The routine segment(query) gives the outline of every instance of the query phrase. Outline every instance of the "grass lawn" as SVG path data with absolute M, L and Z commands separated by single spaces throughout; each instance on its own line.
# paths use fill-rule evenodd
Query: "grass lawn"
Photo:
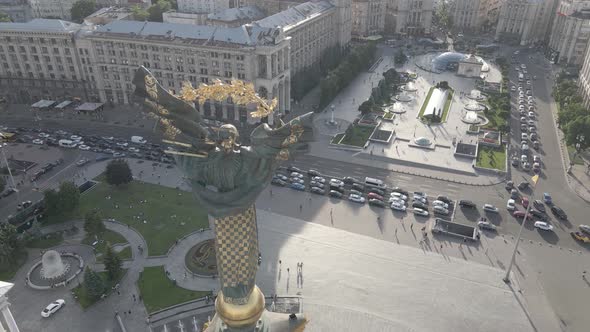
M 61 233 L 52 233 L 45 236 L 35 238 L 28 241 L 25 246 L 29 248 L 35 248 L 44 249 L 56 246 L 63 241 L 63 237 Z
M 125 248 L 118 253 L 116 254 L 123 260 L 131 259 L 132 258 L 132 254 L 131 247 L 129 246 Z
M 124 244 L 128 243 L 126 239 L 120 234 L 110 230 L 106 230 L 102 235 L 98 236 L 99 243 L 95 247 L 95 251 L 97 258 L 97 262 L 102 262 L 103 255 L 106 253 L 107 243 L 110 243 L 111 245 L 118 244 Z M 87 236 L 82 240 L 82 244 L 91 245 L 98 239 L 93 236 Z M 121 254 L 124 250 L 119 254 L 122 260 Z M 131 253 L 129 252 L 129 259 Z
M 338 144 L 340 141 L 344 136 L 344 134 L 340 133 L 342 134 L 338 134 L 333 137 L 331 141 L 332 144 Z
M 454 93 L 454 92 L 451 88 L 450 91 L 448 95 L 447 94 L 447 99 L 444 106 L 441 122 L 445 122 L 448 116 L 448 115 L 450 108 L 450 107 Z
M 484 112 L 485 117 L 490 121 L 482 128 L 493 129 L 498 129 L 507 124 L 507 119 L 504 118 L 499 115 L 499 112 L 495 111 L 486 111 L 488 112 Z
M 0 280 L 7 281 L 11 280 L 22 265 L 26 262 L 27 258 L 27 252 L 23 250 L 19 253 L 15 264 L 14 265 L 6 266 L 4 265 L 0 266 Z
M 91 190 L 81 196 L 80 205 L 76 210 L 68 215 L 46 220 L 46 223 L 76 219 L 82 219 L 87 211 L 96 208 L 102 212 L 104 218 L 112 218 L 129 225 L 139 231 L 147 243 L 150 256 L 165 254 L 175 241 L 184 235 L 203 228 L 208 228 L 208 221 L 206 212 L 198 206 L 190 193 L 167 187 L 137 181 L 133 181 L 127 185 L 117 188 L 104 183 L 99 183 Z M 145 204 L 140 203 L 141 200 L 148 200 Z M 133 216 L 139 216 L 143 213 L 142 217 L 138 219 Z
M 421 118 L 422 118 L 423 115 L 426 107 L 428 104 L 430 98 L 432 94 L 435 87 L 431 87 L 424 101 L 419 113 L 418 117 Z
M 480 145 L 478 152 L 476 166 L 481 167 L 493 169 L 497 169 L 501 171 L 505 171 L 506 161 L 506 152 L 503 145 L 501 148 L 496 148 L 485 146 Z
M 83 284 L 72 289 L 74 296 L 83 309 L 87 308 L 98 301 L 101 298 L 93 298 L 88 295 L 85 288 Z M 108 281 L 107 271 L 97 272 L 104 282 L 106 291 L 104 292 L 108 295 L 112 291 L 112 287 L 118 283 L 125 274 L 126 269 L 122 269 L 121 276 L 116 280 L 112 282 Z
M 368 127 L 364 126 L 352 125 L 346 134 L 344 138 L 340 143 L 341 144 L 351 145 L 354 146 L 363 147 L 367 141 L 371 134 L 375 128 L 375 126 Z
M 147 312 L 151 313 L 168 307 L 177 304 L 200 298 L 212 293 L 209 291 L 193 291 L 184 289 L 175 285 L 172 281 L 168 279 L 162 266 L 156 267 L 145 267 L 138 280 L 138 284 Z

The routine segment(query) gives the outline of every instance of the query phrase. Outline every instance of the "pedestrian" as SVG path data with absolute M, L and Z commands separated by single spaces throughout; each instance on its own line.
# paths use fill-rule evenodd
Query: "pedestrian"
M 279 260 L 279 266 L 281 266 L 282 262 L 283 261 Z
M 121 294 L 120 291 L 117 291 L 117 293 L 120 297 Z
M 397 237 L 397 235 L 398 230 L 396 226 L 395 230 L 395 234 Z
M 413 224 L 412 222 L 410 227 L 413 231 Z
M 119 313 L 118 311 L 115 311 L 115 317 L 120 314 Z
M 131 310 L 130 309 L 128 313 L 129 313 L 130 316 L 131 314 Z
M 442 250 L 443 249 L 443 245 L 441 243 L 440 249 Z
M 287 270 L 288 274 L 290 270 L 288 267 Z
M 299 209 L 300 207 L 300 213 L 302 210 L 302 205 L 300 203 Z
M 135 294 L 132 294 L 133 298 L 133 301 L 136 302 L 136 298 Z
M 271 188 L 270 191 L 269 190 L 270 193 L 271 198 L 273 196 L 273 192 Z
M 330 211 L 330 215 L 334 214 L 333 213 L 333 208 L 331 208 Z

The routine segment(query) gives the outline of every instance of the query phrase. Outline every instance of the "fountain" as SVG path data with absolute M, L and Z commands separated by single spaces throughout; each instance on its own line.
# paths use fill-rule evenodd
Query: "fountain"
M 406 110 L 401 103 L 397 102 L 395 102 L 390 108 L 390 112 L 398 114 L 405 113 L 406 111 Z
M 45 279 L 56 279 L 61 277 L 68 272 L 70 267 L 69 263 L 64 264 L 59 253 L 53 250 L 48 250 L 42 257 L 42 267 L 40 271 L 41 277 Z
M 481 93 L 481 91 L 474 89 L 475 90 L 471 90 L 470 94 L 466 96 L 469 98 L 477 101 L 481 101 L 485 100 L 485 95 L 484 97 Z
M 488 119 L 474 111 L 469 111 L 460 119 L 465 123 L 469 124 L 482 125 L 488 123 Z
M 396 96 L 395 95 L 395 100 L 399 101 L 400 102 L 409 102 L 413 100 L 413 97 L 408 94 L 407 91 L 403 91 L 402 93 Z
M 334 127 L 338 126 L 338 124 L 336 120 L 334 118 L 334 112 L 335 106 L 333 105 L 330 106 L 331 112 L 331 119 L 326 121 L 326 125 Z
M 465 107 L 466 110 L 471 111 L 480 112 L 485 110 L 485 106 L 481 104 L 474 100 L 470 100 L 466 106 Z
M 27 285 L 33 289 L 44 290 L 67 285 L 71 281 L 81 273 L 84 266 L 83 258 L 79 254 L 65 252 L 61 253 L 55 250 L 49 250 L 42 255 L 41 261 L 39 261 L 31 267 L 27 275 Z
M 414 82 L 410 82 L 405 85 L 401 87 L 401 90 L 409 92 L 416 92 L 417 90 L 416 86 L 415 86 Z

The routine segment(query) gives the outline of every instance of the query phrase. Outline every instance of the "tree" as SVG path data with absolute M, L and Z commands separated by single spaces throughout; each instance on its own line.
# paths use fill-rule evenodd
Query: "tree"
M 158 0 L 157 2 L 148 8 L 149 17 L 148 20 L 154 22 L 162 22 L 163 18 L 162 14 L 167 11 L 168 11 L 172 8 L 172 4 L 167 0 Z
M 7 13 L 3 12 L 0 11 L 0 22 L 12 22 L 12 20 L 11 18 Z
M 117 279 L 120 275 L 122 270 L 122 262 L 120 258 L 112 249 L 110 243 L 107 243 L 106 251 L 104 259 L 104 263 L 109 279 L 109 280 L 113 281 Z
M 47 215 L 59 215 L 62 211 L 60 204 L 60 201 L 58 192 L 53 189 L 49 189 L 44 191 L 44 198 L 45 210 Z
M 579 149 L 577 146 L 578 151 L 582 151 L 590 147 L 590 115 L 586 115 L 586 116 L 576 119 L 567 124 L 565 132 L 565 137 L 567 145 L 574 146 L 579 143 Z M 583 135 L 584 139 L 580 141 L 580 139 Z
M 119 186 L 117 185 L 126 184 L 132 181 L 133 177 L 132 178 L 132 173 L 128 164 L 124 159 L 117 159 L 108 163 L 105 173 L 106 173 L 106 179 L 108 184 Z
M 105 287 L 103 279 L 94 271 L 88 267 L 87 267 L 84 274 L 84 279 L 83 283 L 87 293 L 91 298 L 97 298 L 101 296 L 105 291 Z
M 96 2 L 93 0 L 79 0 L 73 4 L 71 8 L 71 18 L 73 22 L 81 23 L 84 19 L 86 17 L 96 11 Z
M 396 65 L 400 65 L 404 64 L 407 60 L 407 56 L 405 54 L 402 49 L 399 49 L 397 53 L 395 54 L 394 58 L 394 62 Z
M 59 193 L 59 201 L 61 208 L 62 212 L 69 212 L 73 210 L 78 207 L 80 199 L 80 193 L 78 187 L 72 182 L 62 182 L 60 186 Z
M 372 101 L 373 100 L 368 100 L 364 102 L 358 108 L 362 115 L 366 115 L 366 114 L 370 113 L 374 105 Z
M 140 21 L 146 21 L 150 15 L 147 10 L 144 9 L 138 5 L 133 5 L 131 8 L 133 15 L 135 20 Z
M 102 221 L 102 216 L 99 210 L 94 209 L 88 212 L 87 212 L 85 216 L 84 229 L 87 233 L 93 235 L 97 235 L 103 233 L 106 229 Z
M 4 266 L 11 265 L 15 263 L 17 255 L 16 254 L 20 246 L 18 238 L 18 234 L 14 225 L 7 223 L 0 223 L 0 266 Z

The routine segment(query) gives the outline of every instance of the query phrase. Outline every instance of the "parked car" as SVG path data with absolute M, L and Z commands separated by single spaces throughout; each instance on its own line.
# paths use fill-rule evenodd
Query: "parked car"
M 476 209 L 476 204 L 469 200 L 460 200 L 459 203 L 460 206 L 465 208 L 469 208 Z
M 291 178 L 298 178 L 303 179 L 304 175 L 303 177 L 303 174 L 296 172 L 292 172 L 290 175 Z
M 364 186 L 358 183 L 352 183 L 352 189 L 356 190 L 360 192 L 364 192 Z
M 310 192 L 313 193 L 323 195 L 325 194 L 325 190 L 318 187 L 311 187 Z
M 392 202 L 390 206 L 391 209 L 399 211 L 406 211 L 406 206 L 398 202 Z
M 529 212 L 532 216 L 538 219 L 543 221 L 546 220 L 547 216 L 544 213 L 534 209 L 530 209 Z
M 326 186 L 325 185 L 321 183 L 314 181 L 310 181 L 309 186 L 312 187 L 316 187 L 322 189 Z
M 590 243 L 590 237 L 580 232 L 570 232 L 570 234 L 574 239 L 584 243 Z
M 525 211 L 515 211 L 513 214 L 514 217 L 520 219 L 524 219 L 525 213 Z M 533 218 L 534 217 L 530 214 L 527 215 L 527 220 L 532 220 Z
M 277 178 L 284 181 L 288 181 L 288 177 L 286 175 L 279 173 L 275 173 L 274 177 L 272 178 Z
M 344 186 L 344 182 L 340 180 L 336 179 L 330 179 L 330 186 L 343 188 Z
M 483 217 L 477 222 L 478 227 L 482 229 L 493 231 L 497 231 L 497 227 L 486 219 L 487 218 Z
M 436 200 L 442 201 L 448 204 L 451 204 L 452 200 L 447 197 L 442 195 L 438 195 L 440 196 L 437 196 Z
M 421 216 L 428 217 L 429 215 L 429 214 L 428 210 L 426 210 L 418 208 L 414 208 L 413 211 L 414 214 Z
M 507 210 L 512 211 L 514 211 L 516 209 L 515 200 L 513 199 L 509 199 L 507 202 L 507 207 L 506 205 Z
M 487 212 L 497 213 L 499 212 L 498 208 L 491 204 L 484 204 L 483 206 L 483 210 Z
M 529 199 L 526 197 L 522 197 L 521 199 L 521 203 L 524 208 L 527 208 L 529 204 Z
M 385 207 L 385 203 L 381 200 L 377 199 L 369 199 L 368 202 L 369 206 L 370 205 L 376 206 L 384 208 Z
M 536 221 L 534 224 L 535 227 L 540 229 L 543 230 L 547 231 L 551 231 L 553 230 L 553 226 L 546 222 L 542 221 Z
M 284 186 L 283 187 L 287 185 L 287 182 L 279 178 L 274 178 L 271 180 L 271 184 L 280 186 Z
M 307 176 L 312 176 L 312 177 L 316 176 L 320 176 L 321 175 L 319 171 L 313 169 L 309 169 L 311 170 L 308 170 L 307 174 L 309 175 Z
M 413 198 L 413 202 L 420 202 L 424 204 L 428 204 L 428 201 L 426 197 L 418 196 L 414 196 Z
M 292 172 L 303 173 L 302 170 L 292 165 L 290 165 L 287 167 L 287 171 Z
M 401 193 L 397 192 L 391 192 L 390 195 L 390 197 L 395 197 L 399 198 L 404 201 L 407 201 L 408 198 L 409 197 Z
M 529 183 L 525 181 L 522 182 L 518 184 L 518 189 L 521 190 L 528 189 L 529 187 Z
M 549 193 L 545 192 L 544 194 L 543 192 L 543 200 L 545 204 L 550 205 L 552 204 L 552 197 Z
M 555 205 L 551 205 L 551 210 L 555 216 L 556 215 L 559 219 L 566 220 L 567 220 L 567 215 L 564 210 L 559 207 Z
M 325 178 L 317 176 L 316 177 L 312 177 L 312 179 L 310 180 L 324 184 L 326 182 Z
M 375 188 L 371 188 L 373 187 L 369 188 L 369 192 L 372 193 L 374 193 L 380 196 L 384 196 L 385 194 L 386 193 L 382 190 Z
M 377 199 L 382 201 L 384 200 L 383 196 L 377 194 L 373 192 L 371 192 L 366 196 L 370 199 Z
M 579 225 L 579 229 L 583 232 L 589 234 L 590 234 L 590 226 L 582 224 L 583 225 Z
M 360 192 L 356 190 L 352 189 L 348 192 L 351 194 L 354 194 L 359 196 L 363 196 L 364 195 Z
M 413 209 L 414 208 L 417 208 L 425 210 L 428 210 L 428 206 L 426 204 L 416 201 L 415 200 L 412 204 Z
M 444 208 L 445 207 L 439 206 L 433 206 L 433 212 L 436 214 L 444 215 L 448 215 L 449 214 L 449 210 Z
M 64 306 L 65 306 L 65 300 L 61 299 L 57 299 L 57 300 L 51 303 L 41 312 L 41 316 L 45 318 L 48 318 Z
M 298 183 L 304 185 L 305 185 L 305 181 L 304 180 L 300 178 L 293 177 L 289 179 L 289 182 L 294 183 Z
M 446 209 L 450 208 L 449 207 L 449 204 L 439 200 L 436 200 L 432 202 L 432 205 L 435 206 L 440 206 Z
M 45 142 L 41 139 L 35 139 L 31 142 L 34 144 L 39 145 L 43 145 L 44 143 Z
M 344 183 L 349 184 L 358 184 L 362 183 L 361 181 L 355 178 L 347 176 L 343 178 Z
M 511 192 L 511 198 L 514 199 L 518 198 L 519 197 L 519 193 L 518 190 L 514 189 L 512 189 Z
M 533 207 L 540 211 L 541 212 L 546 212 L 545 206 L 541 200 L 534 200 L 533 203 Z
M 365 203 L 365 198 L 361 196 L 353 194 L 350 194 L 349 196 L 349 200 L 353 202 L 360 203 L 362 204 Z
M 329 192 L 329 196 L 332 197 L 337 198 L 341 198 L 343 197 L 343 193 L 340 192 L 335 190 L 330 190 Z
M 305 185 L 304 185 L 300 183 L 291 183 L 289 187 L 292 189 L 294 189 L 300 191 L 305 191 Z
M 399 187 L 394 187 L 394 188 L 390 190 L 393 192 L 397 192 L 402 194 L 406 196 L 409 196 L 409 192 Z

